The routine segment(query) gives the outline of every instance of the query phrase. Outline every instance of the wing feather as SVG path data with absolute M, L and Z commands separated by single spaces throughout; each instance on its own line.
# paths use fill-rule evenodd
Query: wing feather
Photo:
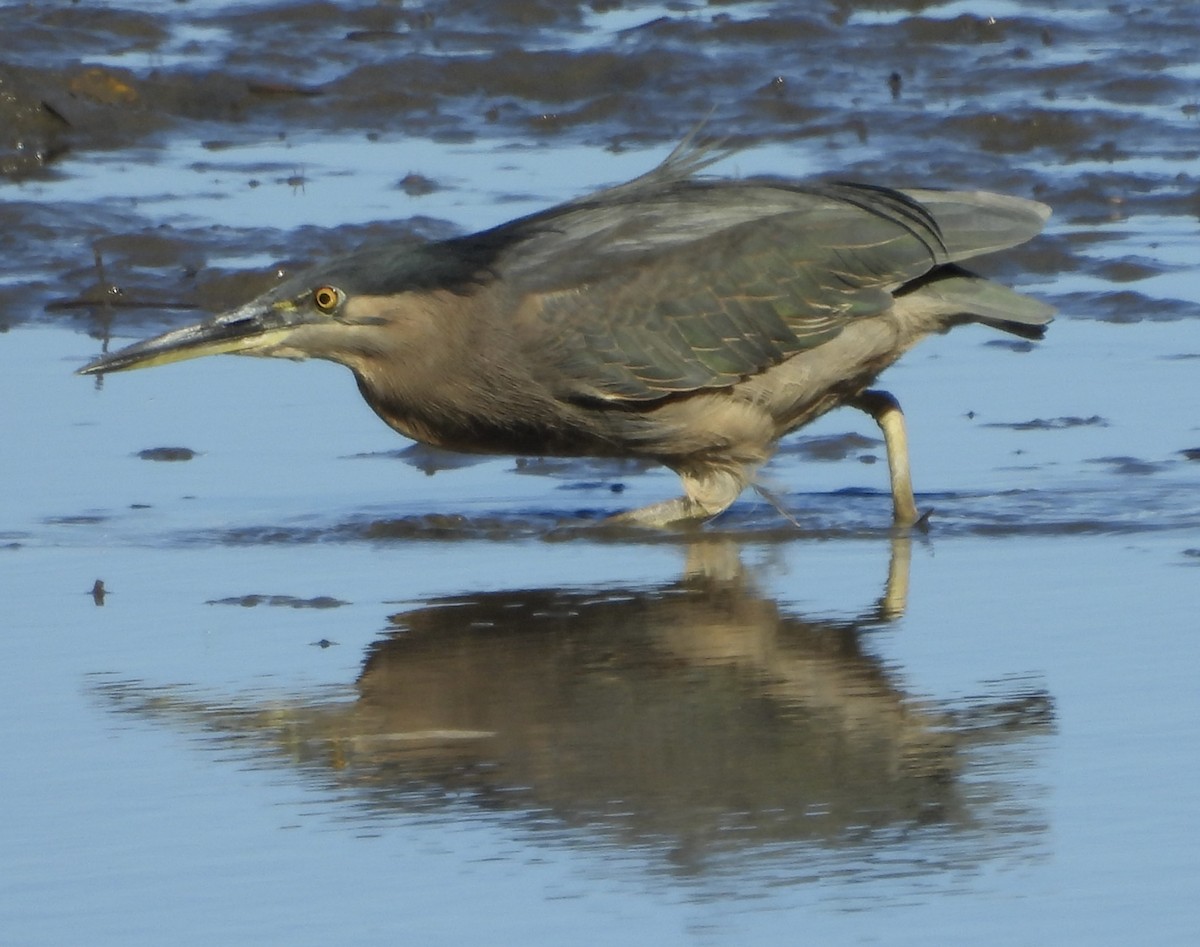
M 726 387 L 835 337 L 849 321 L 881 315 L 892 307 L 894 293 L 943 265 L 1025 241 L 1039 231 L 1049 210 L 1035 202 L 979 192 L 902 191 L 853 183 L 803 184 L 781 179 L 709 180 L 693 176 L 725 153 L 685 143 L 655 170 L 629 182 L 487 231 L 442 244 L 464 291 L 490 284 L 515 304 L 515 334 L 554 391 L 563 398 L 642 402 L 699 389 Z
M 645 401 L 703 388 L 726 387 L 836 336 L 849 320 L 877 315 L 892 306 L 891 290 L 924 273 L 943 259 L 937 227 L 913 201 L 897 193 L 838 184 L 809 189 L 747 182 L 723 185 L 683 182 L 634 204 L 573 207 L 553 221 L 553 232 L 536 233 L 501 258 L 504 280 L 525 295 L 523 334 L 558 374 L 557 386 L 566 397 Z

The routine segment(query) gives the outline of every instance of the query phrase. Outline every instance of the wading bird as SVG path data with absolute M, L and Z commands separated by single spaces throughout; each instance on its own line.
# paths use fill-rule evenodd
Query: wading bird
M 911 526 L 920 519 L 912 493 L 902 412 L 893 396 L 869 388 L 879 374 L 925 335 L 974 321 L 1029 338 L 1041 338 L 1052 308 L 959 267 L 959 261 L 1024 243 L 1040 231 L 1050 211 L 1043 203 L 989 193 L 890 188 L 852 183 L 807 183 L 775 178 L 713 179 L 698 173 L 728 152 L 684 141 L 659 167 L 636 179 L 478 233 L 419 245 L 391 243 L 369 246 L 290 278 L 240 308 L 101 357 L 79 370 L 84 374 L 119 371 L 217 353 L 336 361 L 352 370 L 366 403 L 393 429 L 420 442 L 462 452 L 652 459 L 676 471 L 686 495 L 620 514 L 615 519 L 652 526 L 710 519 L 732 505 L 782 437 L 841 404 L 871 413 L 885 435 L 896 525 Z

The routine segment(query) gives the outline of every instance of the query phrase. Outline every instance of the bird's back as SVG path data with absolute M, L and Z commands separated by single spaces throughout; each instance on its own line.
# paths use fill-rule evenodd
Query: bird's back
M 667 178 L 622 186 L 467 239 L 462 250 L 494 249 L 493 273 L 511 297 L 519 299 L 516 329 L 543 365 L 555 370 L 562 398 L 614 402 L 650 402 L 685 392 L 726 387 L 836 338 L 850 322 L 891 312 L 895 296 L 959 271 L 951 264 L 1026 241 L 1041 229 L 1049 209 L 1033 201 L 980 192 L 903 191 L 850 183 L 801 184 L 779 180 L 711 181 Z M 1050 320 L 1051 310 L 1007 290 L 987 302 L 988 321 L 1026 326 L 1033 332 Z M 971 283 L 944 295 L 971 318 Z

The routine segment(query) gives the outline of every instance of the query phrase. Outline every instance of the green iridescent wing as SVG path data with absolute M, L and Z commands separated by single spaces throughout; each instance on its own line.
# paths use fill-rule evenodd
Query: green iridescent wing
M 937 226 L 918 204 L 896 192 L 850 185 L 829 185 L 816 189 L 738 183 L 726 185 L 681 185 L 636 206 L 623 202 L 567 210 L 544 239 L 556 238 L 563 256 L 539 261 L 537 268 L 517 265 L 503 275 L 516 278 L 527 294 L 521 330 L 559 374 L 566 396 L 643 401 L 703 388 L 726 387 L 834 337 L 849 320 L 877 315 L 892 306 L 891 290 L 947 259 Z M 542 237 L 534 236 L 527 249 L 536 256 Z

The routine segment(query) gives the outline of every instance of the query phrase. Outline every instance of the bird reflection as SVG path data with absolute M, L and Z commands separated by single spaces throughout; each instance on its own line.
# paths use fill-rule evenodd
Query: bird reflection
M 869 648 L 871 634 L 903 612 L 910 539 L 896 539 L 888 581 L 878 599 L 856 617 L 824 620 L 793 615 L 759 592 L 733 545 L 708 536 L 691 547 L 680 580 L 652 588 L 519 589 L 434 599 L 389 617 L 388 631 L 370 646 L 351 698 L 325 695 L 269 705 L 193 699 L 184 688 L 159 689 L 125 682 L 103 688 L 126 709 L 204 727 L 261 755 L 286 759 L 371 815 L 461 802 L 530 814 L 537 823 L 577 828 L 615 842 L 663 847 L 676 863 L 697 870 L 713 855 L 781 841 L 850 846 L 881 836 L 896 838 L 928 826 L 971 831 L 993 818 L 1028 831 L 1020 803 L 968 773 L 980 747 L 996 747 L 1046 729 L 1052 717 L 1047 696 L 1014 684 L 1010 694 L 955 707 L 914 699 Z

